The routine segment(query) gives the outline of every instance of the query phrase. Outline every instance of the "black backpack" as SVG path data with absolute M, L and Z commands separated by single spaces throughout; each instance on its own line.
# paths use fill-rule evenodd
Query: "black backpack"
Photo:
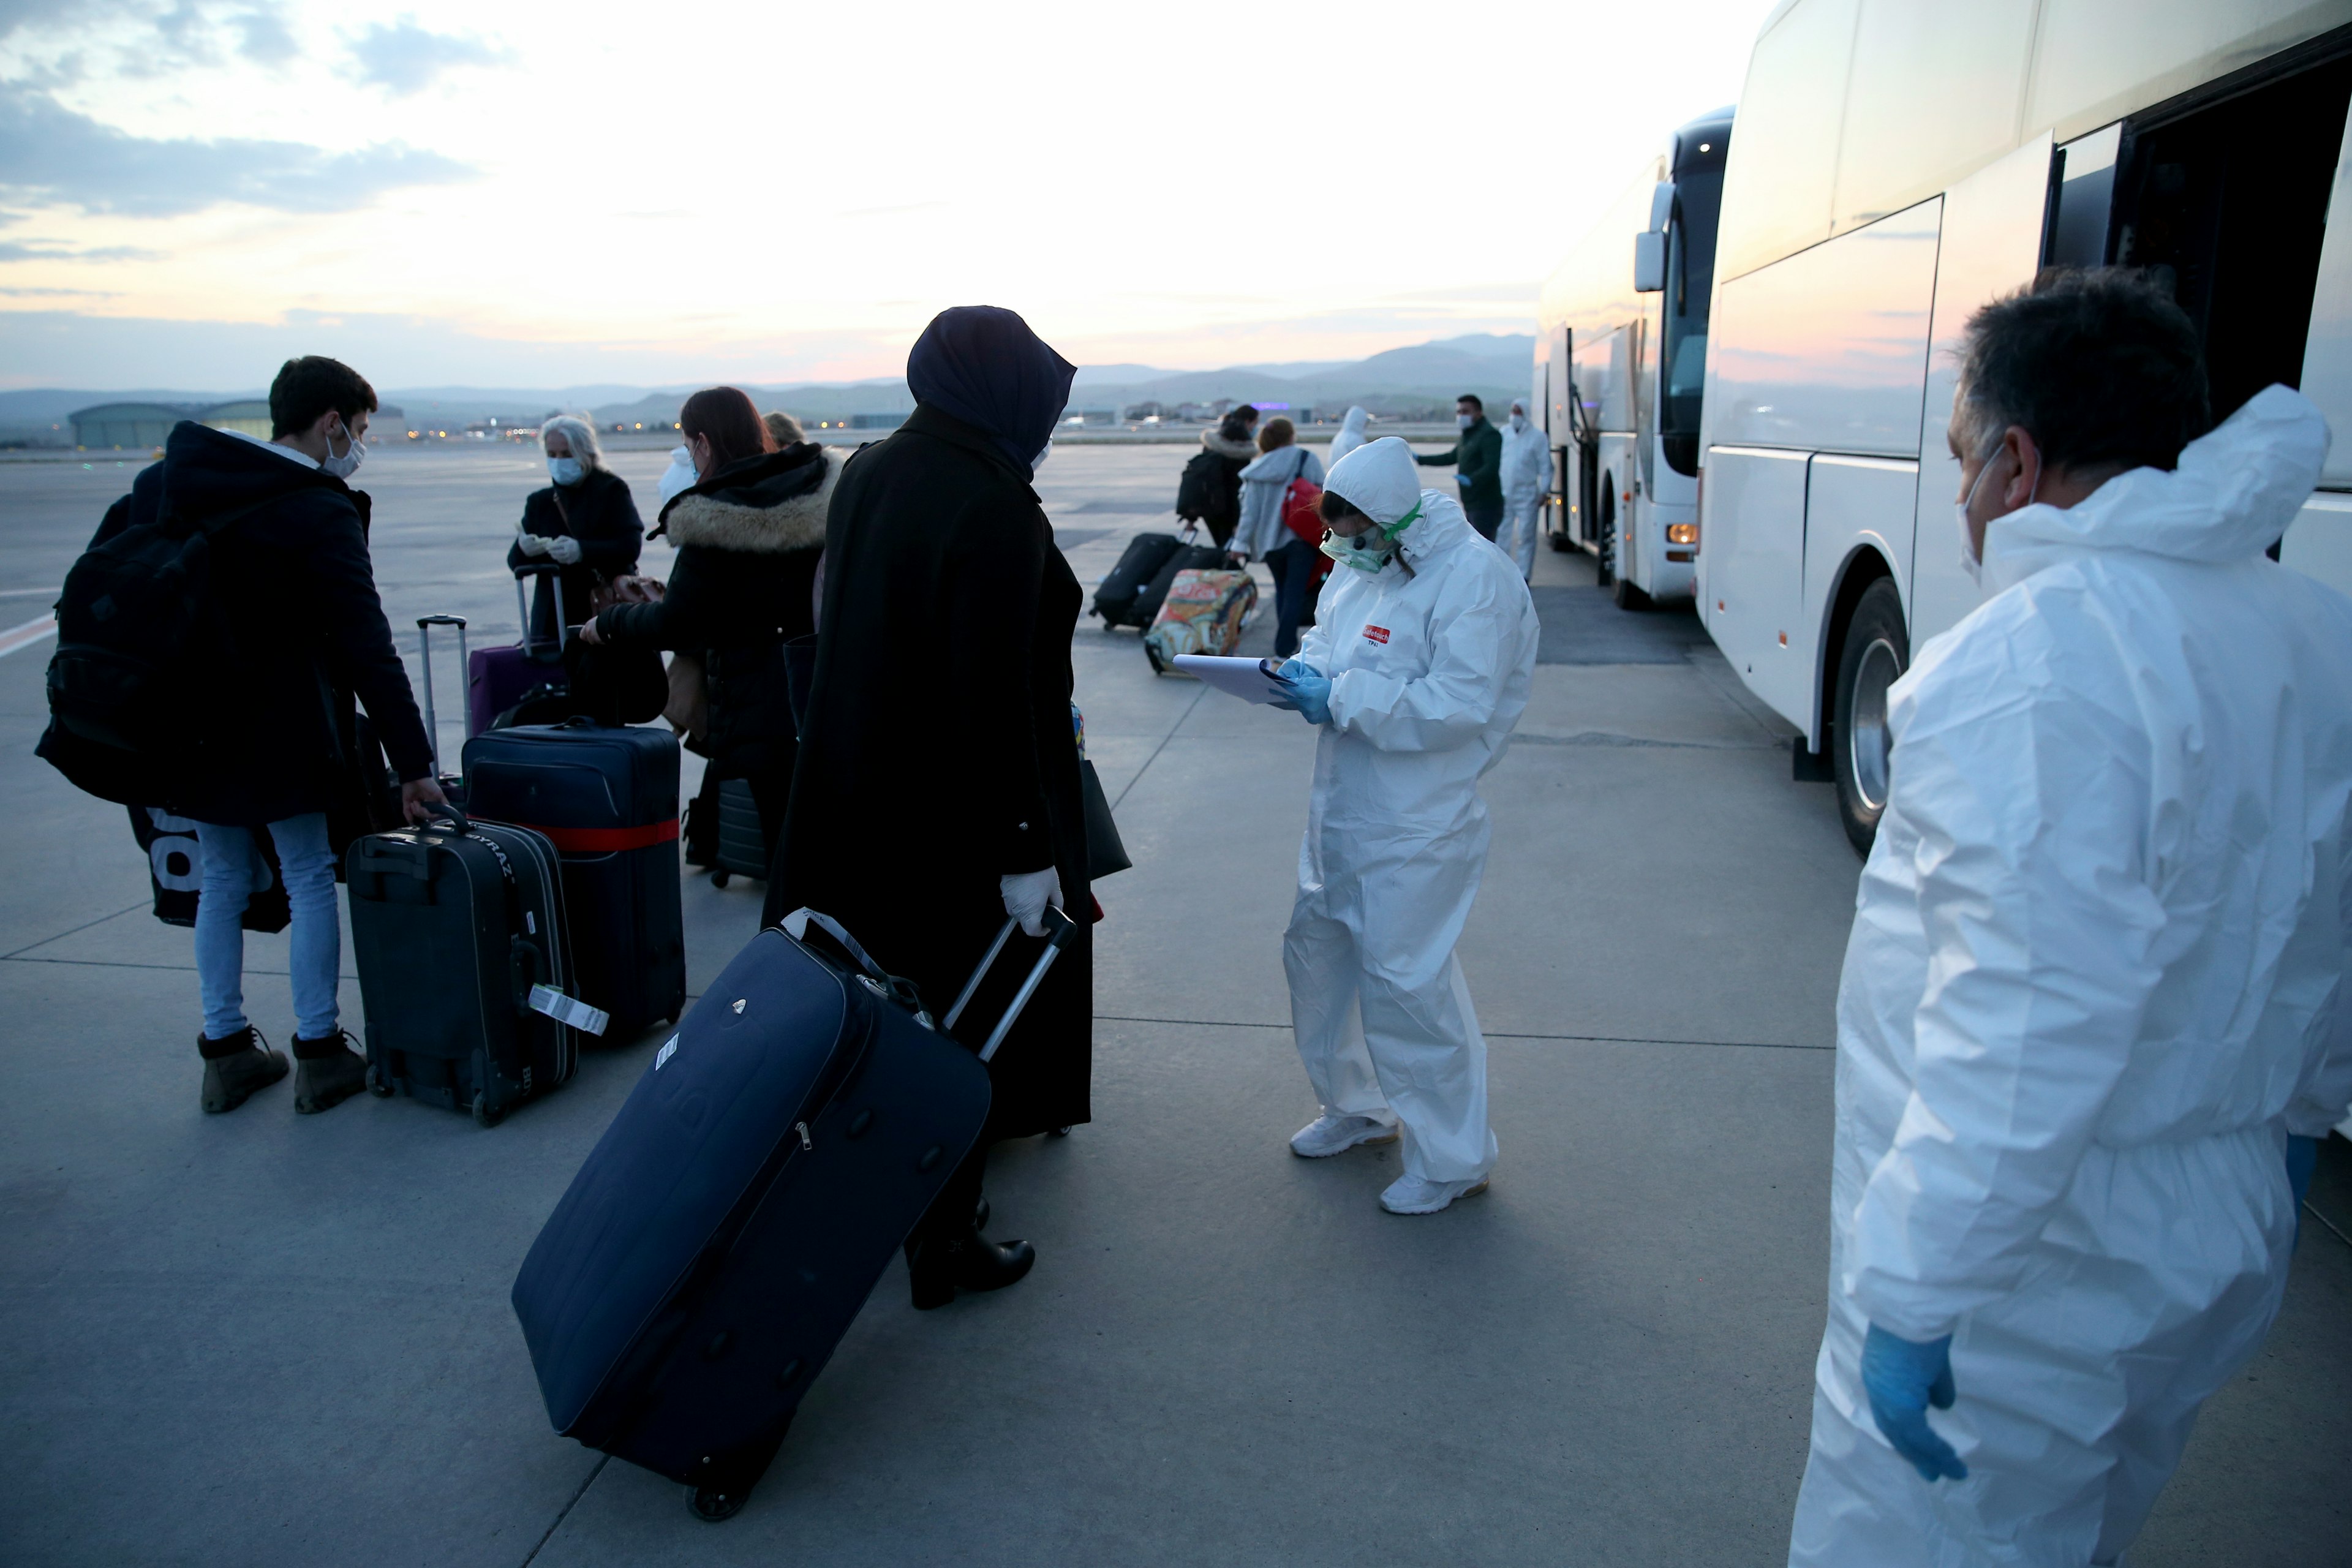
M 131 525 L 85 552 L 69 570 L 57 609 L 58 641 L 47 675 L 52 728 L 77 743 L 72 751 L 107 762 L 110 776 L 136 763 L 149 768 L 167 762 L 193 742 L 199 688 L 223 667 L 229 637 L 210 583 L 213 538 L 226 525 L 279 498 L 272 497 L 191 522 L 163 508 L 153 520 Z
M 1193 522 L 1228 516 L 1236 510 L 1231 493 L 1233 487 L 1229 460 L 1205 449 L 1192 457 L 1182 470 L 1175 510 L 1181 519 Z

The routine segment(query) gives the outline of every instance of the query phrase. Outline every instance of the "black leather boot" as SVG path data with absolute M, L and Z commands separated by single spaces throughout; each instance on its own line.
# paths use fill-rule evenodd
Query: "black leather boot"
M 1035 1249 L 1024 1240 L 998 1243 L 988 1241 L 975 1226 L 965 1235 L 926 1238 L 910 1245 L 908 1254 L 913 1304 L 918 1310 L 932 1310 L 952 1302 L 958 1290 L 986 1291 L 1006 1288 L 1025 1277 L 1035 1262 Z

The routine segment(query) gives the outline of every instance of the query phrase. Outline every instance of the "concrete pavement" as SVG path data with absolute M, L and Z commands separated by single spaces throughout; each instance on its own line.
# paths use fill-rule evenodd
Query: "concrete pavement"
M 677 1487 L 551 1434 L 505 1295 L 530 1239 L 651 1054 L 651 1037 L 599 1047 L 570 1087 L 490 1131 L 409 1101 L 355 1100 L 322 1118 L 295 1118 L 284 1086 L 225 1118 L 200 1115 L 188 933 L 155 924 L 122 812 L 79 795 L 36 759 L 45 646 L 0 660 L 0 776 L 15 806 L 0 891 L 0 1559 L 14 1563 L 635 1564 L 654 1563 L 1767 1563 L 1779 1561 L 1802 1461 L 1824 1271 L 1833 995 L 1857 869 L 1821 786 L 1790 783 L 1782 728 L 1759 712 L 1685 617 L 1621 616 L 1566 557 L 1542 557 L 1547 662 L 1518 744 L 1487 782 L 1496 848 L 1462 954 L 1489 1037 L 1501 1162 L 1491 1193 L 1429 1220 L 1381 1214 L 1392 1150 L 1297 1162 L 1282 1141 L 1314 1111 L 1289 1043 L 1279 956 L 1312 743 L 1305 724 L 1150 675 L 1132 633 L 1076 632 L 1080 701 L 1136 868 L 1099 886 L 1096 1121 L 1068 1138 L 1007 1144 L 991 1165 L 996 1230 L 1037 1243 L 1039 1268 L 1021 1288 L 919 1315 L 887 1274 L 747 1510 L 722 1528 L 694 1521 Z M 2347 1560 L 2342 1460 L 2352 1436 L 2352 1244 L 2309 1221 L 2283 1320 L 2258 1363 L 2213 1404 L 2135 1563 L 2307 1564 Z M 536 468 L 518 453 L 390 454 L 371 460 L 379 572 L 396 625 L 452 607 L 511 637 L 513 602 L 496 552 Z M 1083 581 L 1165 507 L 1177 464 L 1164 450 L 1101 447 L 1057 454 L 1040 484 Z M 128 470 L 0 474 L 11 544 L 0 592 L 52 584 Z M 761 889 L 687 881 L 690 986 L 711 975 L 753 929 Z M 249 938 L 247 1006 L 274 1040 L 290 1031 L 281 938 Z M 2352 1231 L 2352 1163 L 2336 1142 L 2315 1200 Z M 649 497 L 655 454 L 627 454 L 622 471 Z

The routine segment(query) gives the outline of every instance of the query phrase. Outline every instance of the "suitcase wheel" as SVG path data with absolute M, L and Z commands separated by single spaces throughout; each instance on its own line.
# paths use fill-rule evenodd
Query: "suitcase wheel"
M 364 1082 L 369 1092 L 376 1098 L 391 1098 L 394 1092 L 394 1088 L 382 1074 L 375 1066 L 370 1065 L 365 1071 Z
M 728 887 L 731 874 L 724 868 L 713 870 L 709 877 L 712 887 L 722 889 Z
M 1069 1136 L 1073 1130 L 1071 1126 L 1063 1126 L 1051 1130 L 1049 1136 L 1056 1138 L 1066 1138 Z
M 478 1125 L 487 1129 L 497 1126 L 503 1119 L 506 1113 L 504 1110 L 492 1110 L 489 1107 L 485 1095 L 478 1090 L 471 1103 L 471 1113 Z
M 696 1517 L 707 1522 L 722 1522 L 739 1512 L 745 1500 L 745 1493 L 740 1489 L 727 1490 L 713 1487 L 690 1489 L 689 1508 Z

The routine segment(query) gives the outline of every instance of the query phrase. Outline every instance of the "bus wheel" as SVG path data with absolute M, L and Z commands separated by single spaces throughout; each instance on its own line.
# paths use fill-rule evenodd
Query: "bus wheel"
M 1889 689 L 1908 667 L 1908 644 L 1898 590 L 1892 579 L 1881 578 L 1864 591 L 1850 617 L 1838 671 L 1832 745 L 1840 813 L 1847 834 L 1858 854 L 1868 855 L 1888 797 L 1890 739 L 1887 724 Z
M 1614 603 L 1621 610 L 1639 612 L 1650 608 L 1653 603 L 1650 595 L 1620 574 L 1614 580 L 1612 590 Z
M 1600 525 L 1596 568 L 1596 586 L 1613 587 L 1616 581 L 1616 558 L 1615 498 L 1613 475 L 1603 474 L 1601 486 Z

